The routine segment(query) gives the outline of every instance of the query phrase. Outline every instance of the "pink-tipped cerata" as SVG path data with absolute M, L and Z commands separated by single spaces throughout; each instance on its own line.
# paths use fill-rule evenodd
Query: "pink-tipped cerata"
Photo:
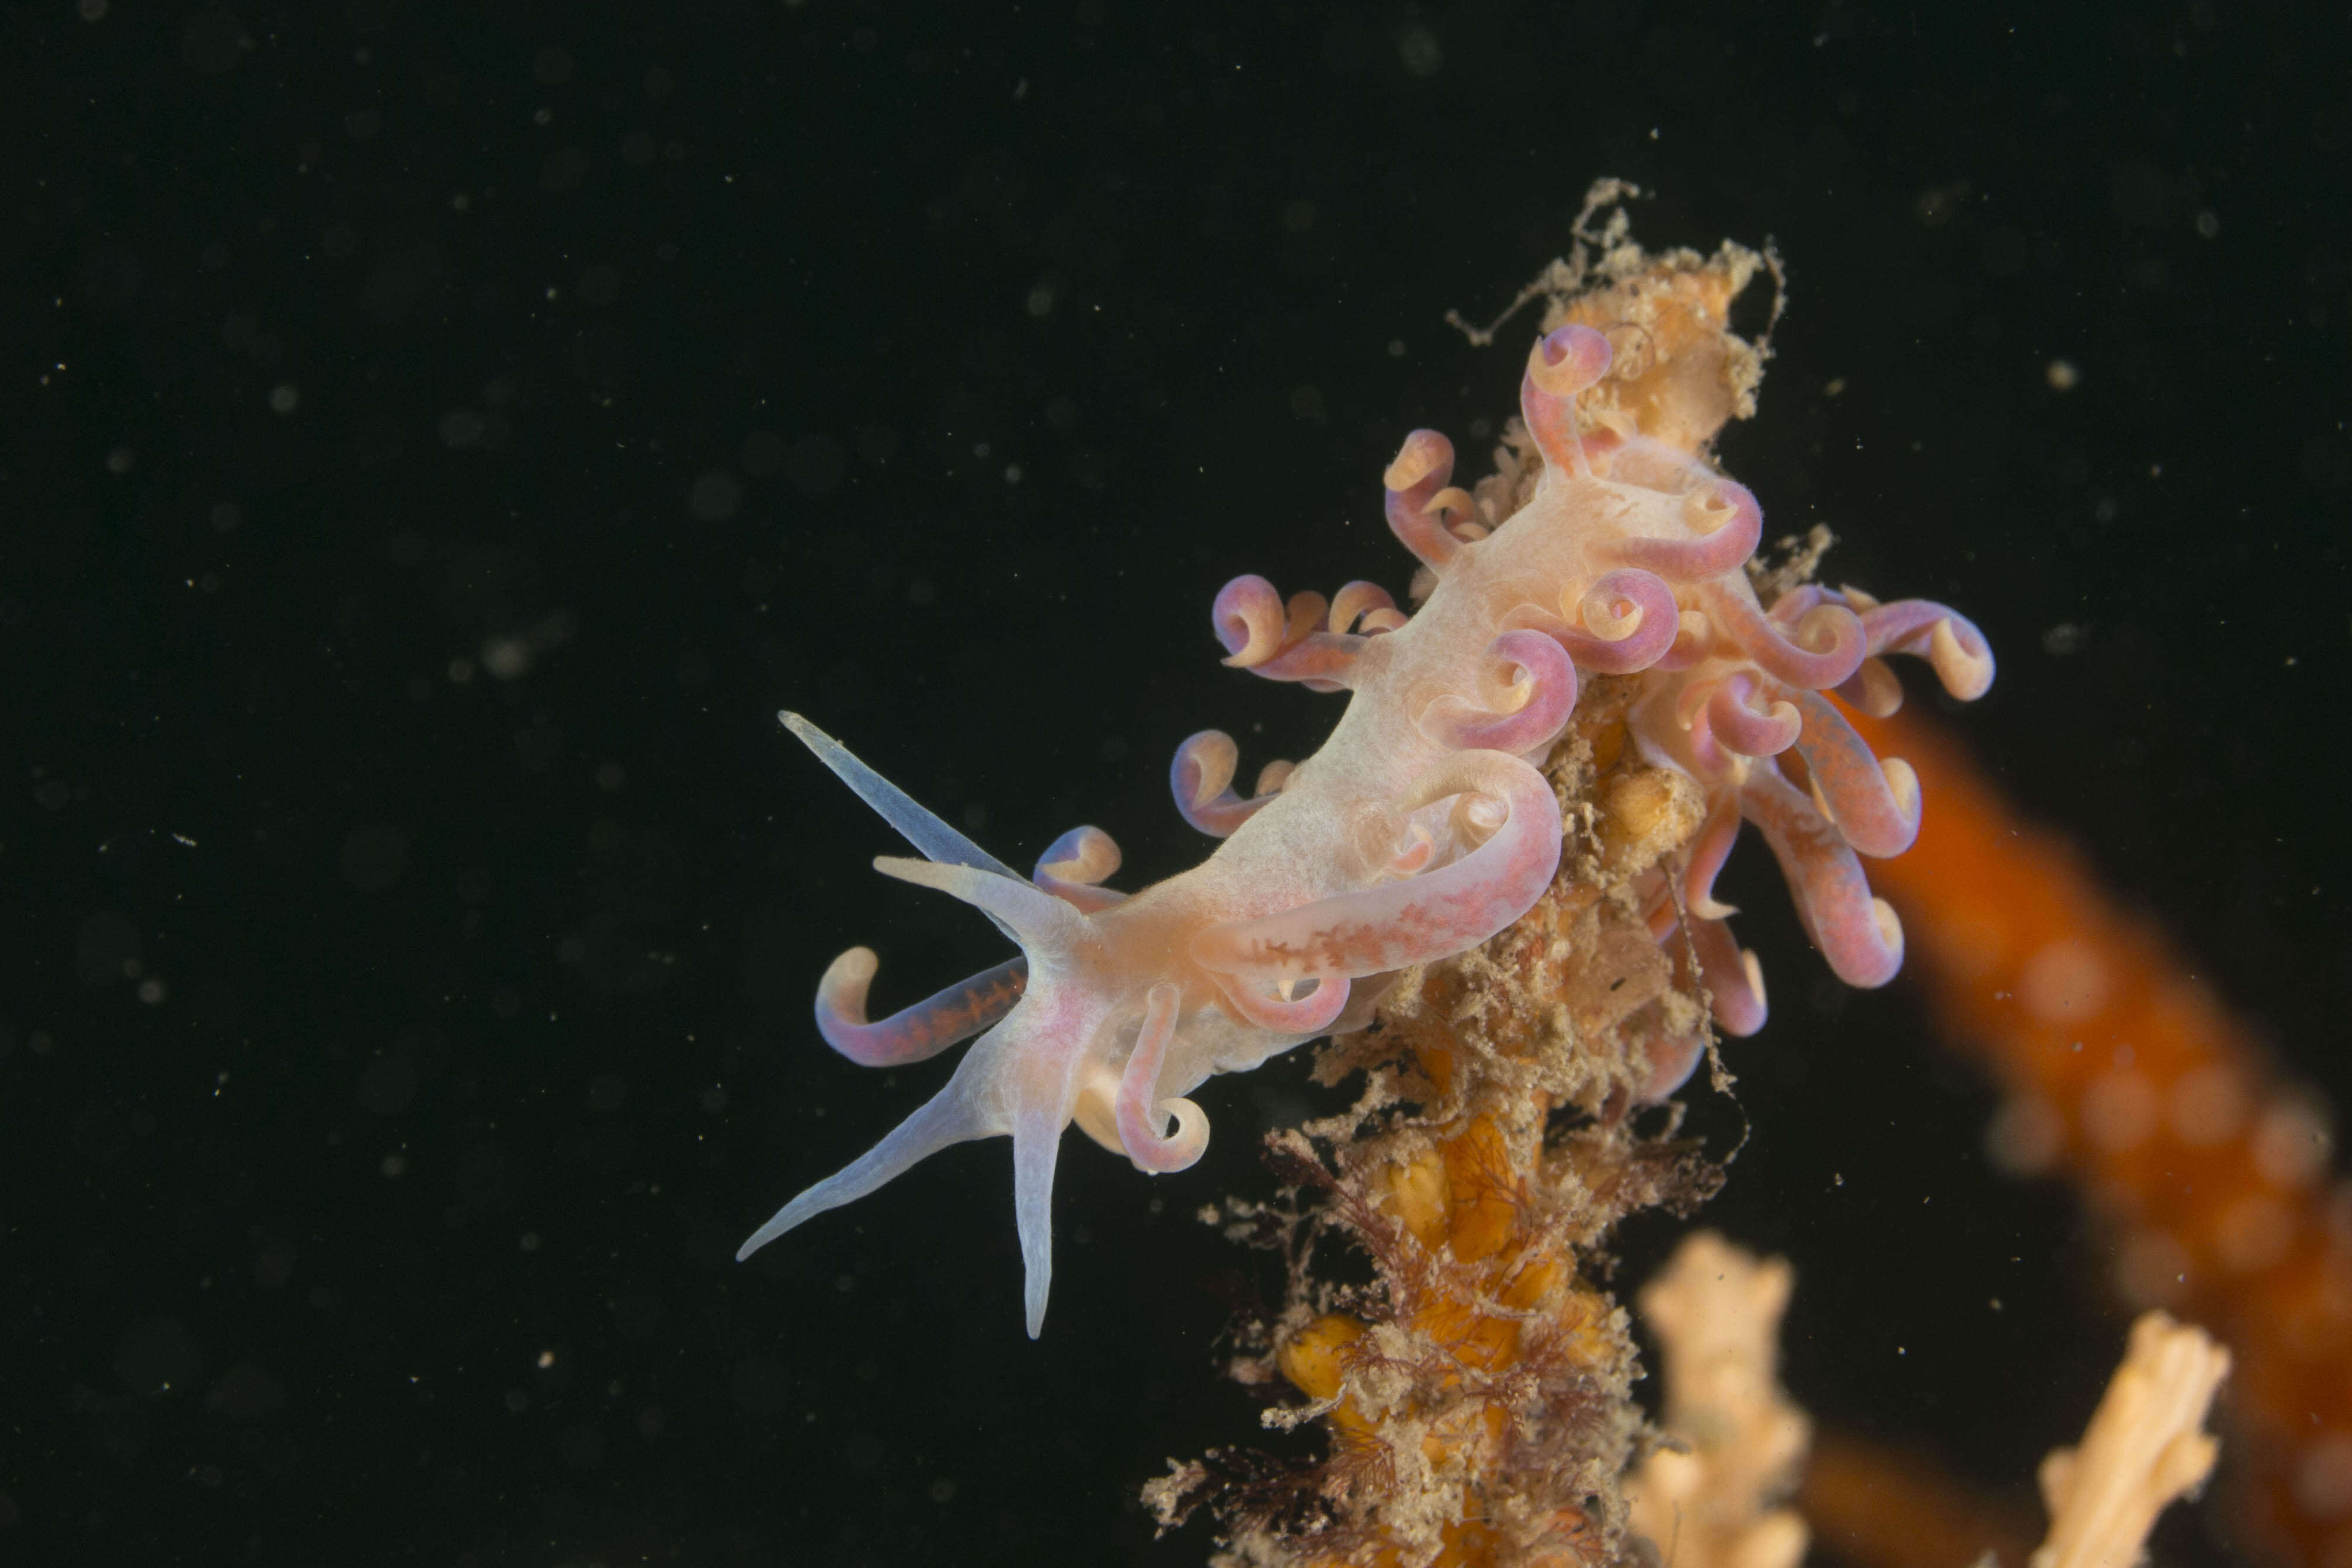
M 1273 585 L 1261 576 L 1244 574 L 1227 582 L 1213 602 L 1213 621 L 1218 637 L 1229 653 L 1225 664 L 1249 669 L 1275 657 L 1284 645 L 1287 617 L 1286 607 Z
M 1874 897 L 1855 853 L 1839 830 L 1821 816 L 1811 800 L 1776 774 L 1759 774 L 1742 790 L 1743 811 L 1761 831 L 1787 877 L 1807 932 L 1838 977 L 1850 985 L 1868 989 L 1889 982 L 1900 967 L 1904 945 L 1900 925 L 1890 904 Z
M 1639 1041 L 1645 1072 L 1633 1096 L 1636 1103 L 1652 1104 L 1662 1103 L 1684 1085 L 1706 1055 L 1706 1040 L 1704 1032 L 1676 1033 L 1658 1031 Z
M 1098 885 L 1118 870 L 1122 858 L 1117 843 L 1101 829 L 1085 825 L 1066 831 L 1040 857 L 1031 878 L 1036 885 L 1087 915 L 1124 900 L 1126 894 Z
M 1206 1117 L 1196 1104 L 1181 1098 L 1159 1099 L 1158 1085 L 1162 1065 L 1176 1027 L 1181 991 L 1175 984 L 1164 983 L 1153 987 L 1147 997 L 1147 1010 L 1121 1079 L 1116 1104 L 1117 1127 L 1124 1148 L 1138 1169 L 1156 1175 L 1181 1171 L 1197 1162 L 1207 1145 L 1209 1132 Z M 1162 1116 L 1173 1116 L 1176 1127 L 1163 1134 L 1158 1123 Z
M 1170 774 L 1171 789 L 1180 813 L 1196 831 L 1224 839 L 1274 798 L 1271 792 L 1262 790 L 1257 799 L 1241 800 L 1229 787 L 1238 767 L 1238 749 L 1231 737 L 1219 730 L 1204 730 L 1186 738 L 1172 757 Z
M 1251 673 L 1263 678 L 1303 684 L 1311 689 L 1334 691 L 1346 688 L 1351 682 L 1353 668 L 1365 639 L 1329 632 L 1311 632 L 1265 662 L 1249 666 Z
M 1713 690 L 1706 706 L 1706 716 L 1714 737 L 1731 751 L 1749 758 L 1773 757 L 1798 744 L 1805 721 L 1798 706 L 1782 695 L 1786 688 L 1766 687 L 1772 700 L 1760 711 L 1753 703 L 1760 684 L 1751 672 L 1735 672 Z
M 1889 717 L 1901 709 L 1904 694 L 1900 680 L 1884 658 L 1866 655 L 1853 676 L 1833 689 L 1840 699 L 1865 716 L 1879 718 Z
M 1819 804 L 1847 842 L 1859 853 L 1885 859 L 1906 852 L 1916 838 L 1923 807 L 1916 775 L 1899 758 L 1879 759 L 1835 707 L 1817 694 L 1768 682 L 1765 689 L 1772 697 L 1801 713 L 1801 732 L 1794 745 L 1805 764 Z
M 1835 689 L 1841 698 L 1868 716 L 1887 717 L 1901 708 L 1901 685 L 1884 659 L 1896 653 L 1927 661 L 1948 695 L 1960 701 L 1972 701 L 1983 695 L 1994 679 L 1995 663 L 1990 644 L 1975 624 L 1950 608 L 1927 600 L 1909 600 L 1881 603 L 1852 586 L 1833 591 L 1815 583 L 1791 589 L 1771 606 L 1768 619 L 1785 631 L 1798 626 L 1822 605 L 1843 605 L 1858 614 L 1867 654 L 1853 676 Z
M 1466 749 L 1488 749 L 1525 755 L 1551 743 L 1565 727 L 1578 693 L 1577 673 L 1565 649 L 1555 640 L 1531 629 L 1505 632 L 1488 646 L 1488 660 L 1507 683 L 1502 706 L 1486 706 L 1479 699 L 1449 693 L 1435 698 L 1416 720 L 1423 734 L 1448 746 Z
M 1437 431 L 1423 429 L 1412 432 L 1386 471 L 1384 513 L 1393 533 L 1424 565 L 1441 573 L 1463 546 L 1445 527 L 1443 517 L 1432 509 L 1451 475 L 1454 456 L 1451 442 Z
M 1582 595 L 1575 612 L 1581 625 L 1537 606 L 1520 607 L 1506 616 L 1506 624 L 1541 632 L 1560 643 L 1579 669 L 1606 674 L 1639 673 L 1658 664 L 1673 649 L 1682 631 L 1679 609 L 1671 588 L 1654 573 L 1637 568 L 1607 571 Z
M 1845 605 L 1825 602 L 1806 612 L 1788 635 L 1755 604 L 1744 583 L 1709 582 L 1698 590 L 1702 608 L 1717 622 L 1719 631 L 1764 671 L 1794 686 L 1814 691 L 1834 687 L 1853 676 L 1866 654 L 1866 640 L 1858 618 Z
M 1607 372 L 1612 361 L 1612 350 L 1604 334 L 1582 325 L 1570 324 L 1559 327 L 1545 336 L 1531 352 L 1526 371 L 1544 392 L 1556 397 L 1571 398 L 1598 383 Z
M 1672 644 L 1654 667 L 1664 673 L 1677 673 L 1697 667 L 1714 653 L 1718 639 L 1713 621 L 1703 612 L 1694 610 L 1682 610 L 1678 612 L 1676 633 Z
M 1624 569 L 1604 572 L 1583 595 L 1578 607 L 1584 631 L 1571 630 L 1561 641 L 1580 667 L 1601 674 L 1633 674 L 1651 667 L 1671 649 L 1680 632 L 1679 610 L 1671 587 L 1656 574 L 1642 569 Z
M 1310 977 L 1302 990 L 1292 978 L 1271 979 L 1258 975 L 1211 971 L 1211 978 L 1234 1011 L 1247 1024 L 1282 1037 L 1310 1038 L 1329 1030 L 1345 1009 L 1351 996 L 1351 981 L 1346 977 Z
M 1681 890 L 1685 906 L 1693 916 L 1720 921 L 1737 911 L 1715 898 L 1715 883 L 1736 842 L 1741 821 L 1737 796 L 1725 790 L 1715 803 L 1689 849 Z
M 1544 337 L 1530 352 L 1520 387 L 1522 416 L 1550 471 L 1590 478 L 1593 470 L 1580 437 L 1573 408 L 1576 396 L 1600 381 L 1609 368 L 1612 352 L 1605 337 L 1590 328 L 1566 324 Z
M 1618 559 L 1677 582 L 1698 582 L 1736 570 L 1752 555 L 1761 537 L 1761 509 L 1752 492 L 1730 480 L 1715 478 L 1686 494 L 1682 508 L 1685 533 L 1673 537 L 1638 537 L 1621 541 L 1612 553 Z
M 1019 998 L 1027 980 L 1027 960 L 1016 957 L 948 988 L 880 1021 L 866 1021 L 868 990 L 878 967 L 878 957 L 871 948 L 856 946 L 836 956 L 820 980 L 814 1009 L 819 1034 L 836 1052 L 864 1066 L 895 1067 L 926 1060 L 984 1030 L 1003 1018 Z
M 1875 605 L 1863 612 L 1861 618 L 1871 654 L 1900 653 L 1927 659 L 1949 695 L 1962 701 L 1974 701 L 1990 688 L 1996 666 L 1989 643 L 1972 622 L 1948 608 L 1927 601 L 1911 600 Z
M 1713 1015 L 1723 1031 L 1738 1039 L 1759 1032 L 1769 1015 L 1760 966 L 1753 953 L 1740 948 L 1727 921 L 1693 915 L 1689 923 L 1689 937 L 1699 962 L 1702 977 L 1709 992 Z
M 1393 616 L 1398 625 L 1403 620 L 1390 591 L 1377 584 L 1355 580 L 1344 585 L 1331 601 L 1328 620 L 1328 630 L 1338 633 L 1347 633 L 1355 629 L 1360 620 L 1364 620 L 1368 631 L 1373 623 L 1370 618 L 1380 617 L 1384 626 L 1388 616 Z

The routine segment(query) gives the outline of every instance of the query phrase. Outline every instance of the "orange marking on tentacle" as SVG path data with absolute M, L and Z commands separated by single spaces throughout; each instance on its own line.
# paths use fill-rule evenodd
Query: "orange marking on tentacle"
M 819 1033 L 835 1051 L 862 1065 L 882 1067 L 904 1065 L 929 1058 L 984 1030 L 1008 1013 L 1025 989 L 1028 971 L 1025 958 L 1013 959 L 946 988 L 886 1019 L 869 1022 L 866 1012 L 868 989 L 879 965 L 874 950 L 861 946 L 846 950 L 834 960 L 820 981 L 814 1010 Z

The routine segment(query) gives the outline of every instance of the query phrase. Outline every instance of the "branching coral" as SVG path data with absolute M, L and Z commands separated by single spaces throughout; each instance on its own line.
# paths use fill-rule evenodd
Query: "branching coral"
M 1665 1271 L 1642 1295 L 1643 1314 L 1664 1349 L 1665 1445 L 1653 1450 L 1626 1488 L 1635 1528 L 1660 1557 L 1680 1568 L 1792 1568 L 1805 1554 L 1805 1521 L 1776 1502 L 1790 1487 L 1807 1443 L 1807 1423 L 1776 1385 L 1777 1332 L 1793 1280 L 1785 1260 L 1764 1262 L 1703 1232 L 1687 1239 Z M 2157 1514 L 2209 1478 L 2218 1448 L 2201 1426 L 2231 1358 L 2204 1333 L 2152 1312 L 2134 1324 L 2126 1354 L 2078 1446 L 2052 1450 L 2039 1473 L 2052 1523 L 2041 1548 L 2008 1558 L 2029 1568 L 2134 1568 Z M 1895 1562 L 2003 1560 L 1949 1510 L 1927 1529 L 1913 1512 L 1916 1500 L 1898 1490 L 1860 1501 L 1857 1511 L 1879 1513 L 1899 1534 Z
M 1625 1488 L 1633 1529 L 1678 1568 L 1796 1568 L 1810 1539 L 1803 1520 L 1779 1503 L 1792 1488 L 1808 1444 L 1808 1422 L 1777 1384 L 1778 1333 L 1794 1279 L 1785 1260 L 1762 1261 L 1704 1231 L 1686 1239 L 1664 1272 L 1641 1292 L 1641 1315 L 1661 1344 L 1666 1397 L 1662 1424 L 1670 1441 L 1651 1450 Z
M 2126 1568 L 2137 1562 L 2155 1517 L 2174 1500 L 2200 1487 L 2212 1470 L 2219 1446 L 2201 1428 L 2215 1392 L 2230 1367 L 2230 1355 L 2200 1330 L 2177 1323 L 2161 1312 L 2149 1312 L 2134 1324 L 2126 1362 L 2116 1374 L 2079 1447 L 2053 1450 L 2040 1469 L 2040 1484 L 2053 1518 L 2049 1538 L 2030 1561 L 2030 1568 Z

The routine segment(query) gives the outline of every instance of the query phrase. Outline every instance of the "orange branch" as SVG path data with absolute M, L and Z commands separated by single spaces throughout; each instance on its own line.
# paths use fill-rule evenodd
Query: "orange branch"
M 2238 1363 L 2227 1399 L 2239 1433 L 2239 1493 L 2248 1522 L 2287 1563 L 2352 1564 L 2352 1190 L 2330 1182 L 2329 1109 L 2309 1087 L 2293 1083 L 2160 929 L 2117 906 L 2062 838 L 2023 821 L 1950 741 L 1917 719 L 1853 717 L 1880 755 L 1902 755 L 1916 767 L 1929 806 L 1916 843 L 1906 856 L 1873 865 L 1874 883 L 1905 916 L 1912 962 L 1952 1037 L 1986 1061 L 2007 1096 L 1991 1134 L 1992 1155 L 2015 1174 L 2064 1173 L 2118 1233 L 2116 1286 L 2135 1307 L 2165 1306 L 2207 1323 L 2231 1346 Z

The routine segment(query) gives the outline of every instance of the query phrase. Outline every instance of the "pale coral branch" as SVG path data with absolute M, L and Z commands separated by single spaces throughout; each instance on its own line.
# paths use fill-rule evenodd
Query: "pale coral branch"
M 1666 1395 L 1663 1423 L 1671 1444 L 1653 1449 L 1625 1489 L 1633 1528 L 1680 1568 L 1793 1568 L 1803 1557 L 1810 1535 L 1801 1516 L 1780 1504 L 1791 1490 L 1809 1442 L 1809 1423 L 1780 1388 L 1777 1375 L 1779 1326 L 1792 1288 L 1793 1272 L 1785 1260 L 1760 1260 L 1709 1231 L 1688 1237 L 1660 1276 L 1643 1291 L 1639 1302 L 1643 1320 L 1660 1342 Z
M 2200 1328 L 2178 1323 L 2161 1312 L 2149 1312 L 2134 1324 L 2126 1354 L 2077 1448 L 2053 1449 L 2041 1468 L 2039 1479 L 2053 1520 L 2046 1542 L 2030 1560 L 2031 1568 L 2129 1568 L 2141 1560 L 2145 1540 L 2158 1514 L 2173 1501 L 2202 1486 L 2216 1460 L 2218 1442 L 2201 1429 L 2215 1391 L 2230 1369 L 2230 1354 Z

